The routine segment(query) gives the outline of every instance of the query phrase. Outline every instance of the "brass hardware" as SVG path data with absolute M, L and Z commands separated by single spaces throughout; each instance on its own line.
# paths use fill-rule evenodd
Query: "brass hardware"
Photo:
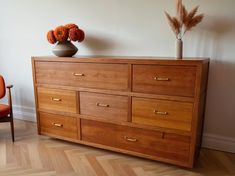
M 63 127 L 63 124 L 53 123 L 52 124 L 53 126 L 58 127 Z
M 96 106 L 103 107 L 109 107 L 109 105 L 108 104 L 96 103 Z
M 75 76 L 86 76 L 84 74 L 80 73 L 72 73 L 74 77 Z
M 170 81 L 170 79 L 166 77 L 160 77 L 156 76 L 155 78 L 154 76 L 154 80 L 159 81 Z
M 154 110 L 154 113 L 158 115 L 168 115 L 168 112 L 158 111 L 159 110 Z
M 57 101 L 58 102 L 62 101 L 62 99 L 56 98 L 51 97 L 52 102 L 53 101 Z
M 136 142 L 139 141 L 135 138 L 132 138 L 127 136 L 124 136 L 124 139 L 127 141 L 132 142 Z

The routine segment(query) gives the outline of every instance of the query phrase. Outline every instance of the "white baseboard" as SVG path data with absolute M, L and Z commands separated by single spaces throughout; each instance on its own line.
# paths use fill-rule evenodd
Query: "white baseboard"
M 16 106 L 17 105 L 13 106 L 13 114 L 15 119 L 18 119 L 27 121 L 36 122 L 36 115 L 35 108 L 30 107 Z
M 206 148 L 214 149 L 222 151 L 235 153 L 235 138 L 233 138 L 217 135 L 205 133 L 203 136 L 203 139 L 202 146 Z M 14 118 L 18 119 L 23 120 L 29 121 L 36 122 L 36 115 L 35 108 L 30 107 L 14 106 L 13 107 Z
M 203 136 L 202 147 L 209 148 L 209 149 L 213 149 L 222 151 L 235 153 L 235 138 L 227 137 L 218 135 L 210 134 L 204 134 Z

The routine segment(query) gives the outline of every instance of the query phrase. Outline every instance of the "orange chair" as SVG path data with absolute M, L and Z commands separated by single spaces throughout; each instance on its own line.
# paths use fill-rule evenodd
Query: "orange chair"
M 13 143 L 15 141 L 14 136 L 14 127 L 13 118 L 12 105 L 11 92 L 11 88 L 13 87 L 12 85 L 5 87 L 5 83 L 4 79 L 0 74 L 0 99 L 4 97 L 6 93 L 6 87 L 8 90 L 8 105 L 2 104 L 0 104 L 0 123 L 5 122 L 10 122 L 11 128 L 12 139 Z

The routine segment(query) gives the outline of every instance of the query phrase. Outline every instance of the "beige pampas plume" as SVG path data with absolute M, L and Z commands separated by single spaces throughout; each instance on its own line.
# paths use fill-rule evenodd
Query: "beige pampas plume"
M 187 18 L 189 19 L 187 20 L 190 20 L 194 17 L 198 10 L 199 6 L 197 6 L 191 10 L 188 14 Z
M 185 7 L 184 5 L 183 8 L 183 13 L 182 11 L 183 15 L 183 23 L 184 25 L 187 20 L 188 12 Z
M 177 17 L 180 13 L 183 5 L 182 4 L 182 0 L 177 0 L 176 3 L 176 15 Z
M 169 25 L 170 25 L 173 32 L 174 32 L 177 38 L 177 35 L 179 35 L 180 31 L 179 32 L 180 25 L 178 21 L 175 17 L 171 17 L 166 11 L 165 14 L 168 20 Z
M 168 20 L 168 22 L 177 39 L 182 39 L 185 33 L 190 30 L 195 26 L 201 22 L 204 17 L 204 15 L 202 14 L 196 16 L 197 11 L 198 13 L 199 6 L 194 7 L 190 12 L 188 12 L 182 2 L 182 0 L 176 0 L 176 17 L 172 17 L 168 14 L 170 13 L 165 12 L 165 14 Z
M 201 14 L 199 15 L 198 15 L 192 18 L 189 22 L 190 23 L 187 23 L 186 27 L 185 25 L 186 29 L 185 30 L 187 31 L 191 29 L 193 27 L 200 23 L 204 17 L 204 16 L 205 15 Z
M 183 9 L 182 0 L 177 0 L 176 3 L 176 16 L 178 20 L 179 21 L 181 26 L 183 25 L 184 14 L 182 13 L 184 13 Z

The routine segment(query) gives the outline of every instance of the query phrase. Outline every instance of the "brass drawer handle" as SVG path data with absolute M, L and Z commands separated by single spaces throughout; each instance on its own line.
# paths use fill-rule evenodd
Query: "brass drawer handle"
M 159 81 L 170 81 L 170 79 L 166 77 L 161 77 L 158 76 L 154 77 L 154 80 Z
M 85 76 L 85 74 L 81 73 L 72 73 L 74 77 L 75 76 Z
M 53 126 L 62 128 L 63 126 L 63 124 L 53 123 L 52 124 Z
M 103 107 L 109 107 L 109 105 L 108 104 L 96 103 L 96 106 Z
M 53 101 L 56 101 L 59 102 L 63 100 L 59 98 L 55 98 L 51 97 L 52 102 Z
M 154 113 L 158 115 L 168 115 L 168 112 L 158 111 L 159 110 L 154 110 Z
M 124 136 L 124 139 L 127 141 L 132 142 L 136 142 L 139 141 L 135 138 L 132 138 L 127 136 Z

